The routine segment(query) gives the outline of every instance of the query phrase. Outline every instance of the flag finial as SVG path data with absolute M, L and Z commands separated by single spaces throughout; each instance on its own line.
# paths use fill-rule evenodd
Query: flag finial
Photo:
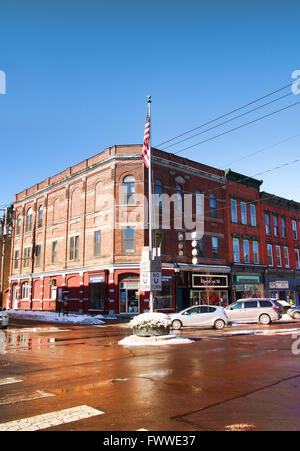
M 147 97 L 148 99 L 148 103 L 151 103 L 151 95 L 148 95 Z

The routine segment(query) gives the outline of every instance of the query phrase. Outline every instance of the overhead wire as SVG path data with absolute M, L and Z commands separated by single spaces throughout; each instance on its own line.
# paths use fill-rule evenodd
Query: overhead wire
M 162 142 L 161 143 L 154 146 L 155 147 L 159 147 L 183 136 L 196 130 L 212 123 L 230 115 L 247 107 L 252 105 L 285 89 L 292 86 L 296 82 L 292 82 L 280 88 L 262 96 L 241 106 L 234 109 L 215 118 L 200 125 L 180 134 L 174 137 Z

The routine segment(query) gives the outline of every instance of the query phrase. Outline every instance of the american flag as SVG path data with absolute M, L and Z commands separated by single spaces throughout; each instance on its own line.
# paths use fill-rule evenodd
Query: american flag
M 142 152 L 142 158 L 147 168 L 149 168 L 150 162 L 150 115 L 149 106 L 148 109 L 146 120 L 144 135 L 144 140 Z

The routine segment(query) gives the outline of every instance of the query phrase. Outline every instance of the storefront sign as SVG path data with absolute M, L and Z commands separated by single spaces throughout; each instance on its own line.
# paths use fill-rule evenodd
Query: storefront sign
M 289 289 L 289 282 L 287 281 L 276 281 L 274 282 L 269 282 L 269 288 L 272 289 Z
M 228 277 L 224 275 L 218 275 L 198 274 L 193 274 L 192 277 L 192 284 L 193 288 L 205 288 L 209 287 L 218 288 L 227 288 L 228 286 Z
M 260 277 L 258 276 L 249 276 L 243 275 L 239 276 L 237 275 L 236 279 L 238 284 L 259 284 L 260 282 Z

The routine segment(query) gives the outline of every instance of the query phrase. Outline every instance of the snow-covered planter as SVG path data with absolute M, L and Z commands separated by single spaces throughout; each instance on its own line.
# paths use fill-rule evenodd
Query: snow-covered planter
M 171 322 L 170 318 L 166 314 L 160 313 L 145 313 L 137 316 L 130 321 L 129 325 L 133 330 L 133 334 L 140 336 L 156 336 L 165 335 L 169 334 L 170 330 Z

